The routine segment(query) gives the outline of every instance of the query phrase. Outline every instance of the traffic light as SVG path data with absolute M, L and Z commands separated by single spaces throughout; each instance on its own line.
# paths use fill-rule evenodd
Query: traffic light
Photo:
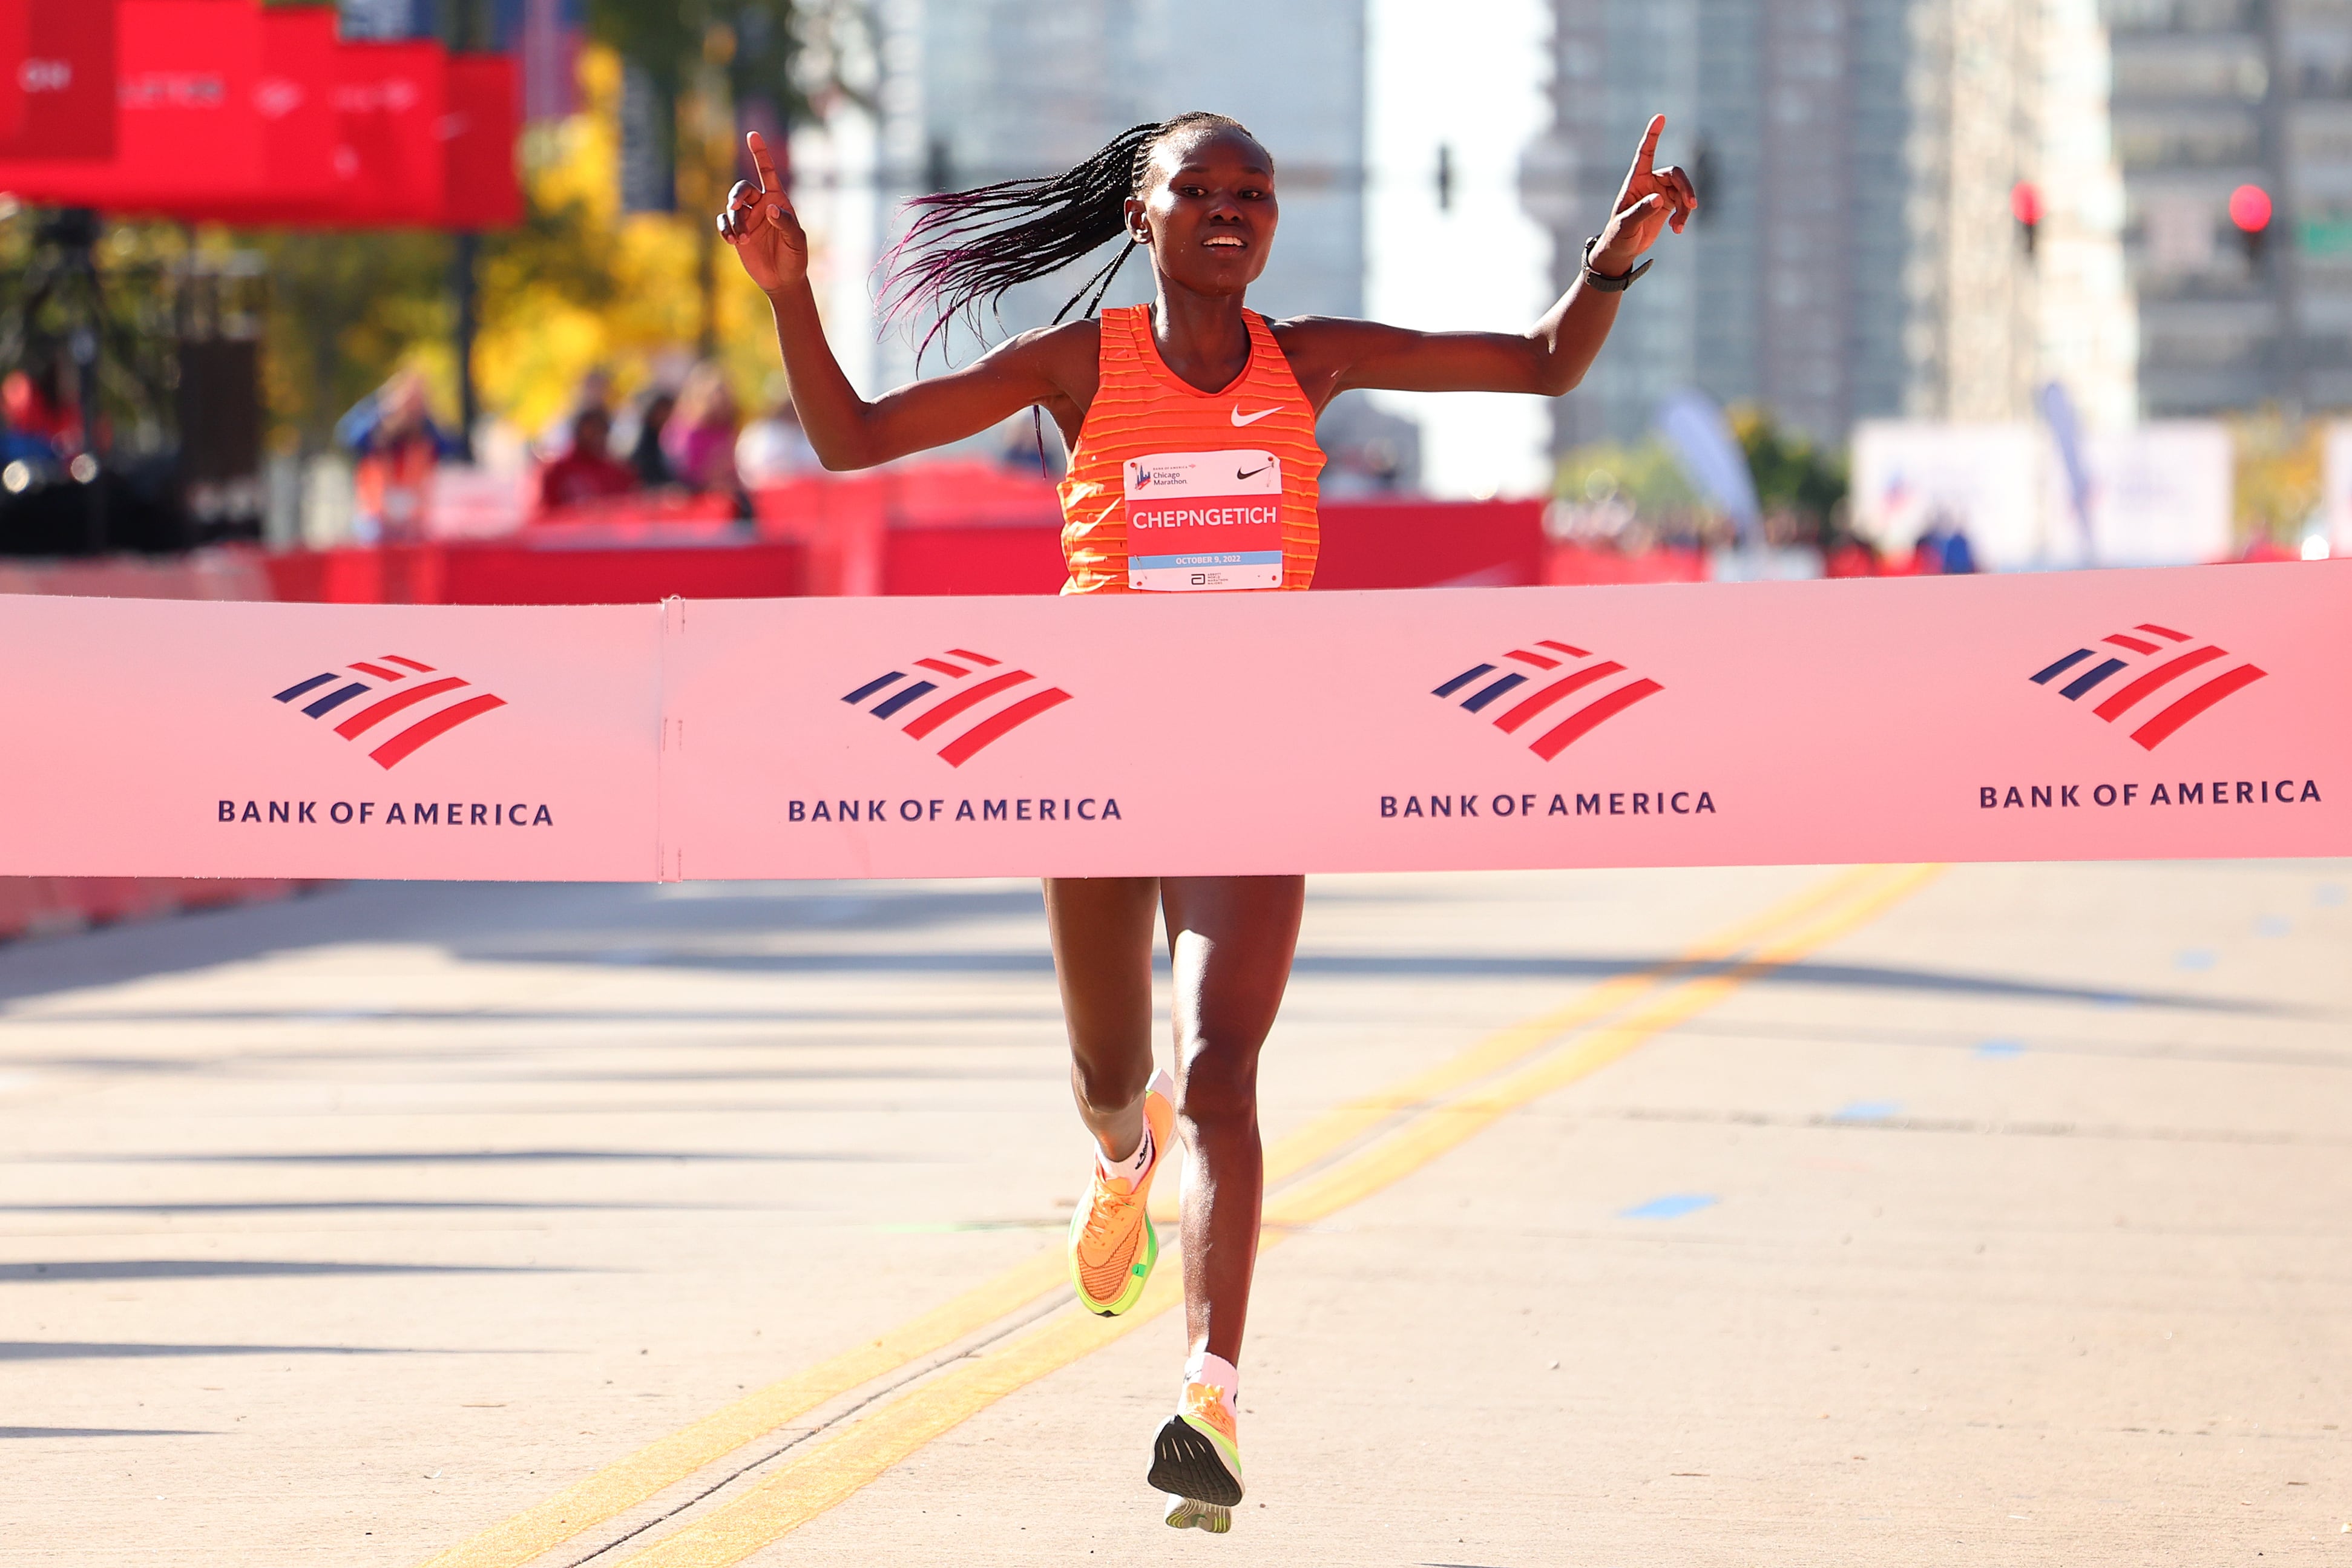
M 2042 200 L 2038 189 L 2032 182 L 2021 180 L 2014 184 L 2011 195 L 2011 205 L 2013 217 L 2018 225 L 2021 239 L 2025 255 L 2030 259 L 2035 256 L 2038 227 L 2042 215 Z
M 2273 215 L 2273 202 L 2267 192 L 2255 184 L 2242 184 L 2231 193 L 2227 209 L 2231 223 L 2239 230 L 2250 268 L 2259 268 L 2263 263 L 2266 239 Z

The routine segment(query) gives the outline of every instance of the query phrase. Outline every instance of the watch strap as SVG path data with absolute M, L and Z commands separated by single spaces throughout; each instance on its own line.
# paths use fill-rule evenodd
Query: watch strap
M 1623 292 L 1651 269 L 1655 259 L 1645 260 L 1627 274 L 1613 277 L 1597 272 L 1591 265 L 1592 254 L 1600 242 L 1600 235 L 1588 238 L 1582 252 L 1582 277 L 1585 285 L 1599 291 L 1613 293 Z

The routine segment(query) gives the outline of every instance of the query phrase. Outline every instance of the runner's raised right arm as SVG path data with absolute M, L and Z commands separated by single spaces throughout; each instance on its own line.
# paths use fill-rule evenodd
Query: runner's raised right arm
M 900 387 L 870 402 L 856 393 L 829 347 L 807 275 L 808 241 L 758 131 L 747 138 L 760 183 L 739 182 L 717 226 L 771 302 L 794 408 L 821 462 L 830 471 L 862 468 L 978 434 L 1033 404 L 1044 404 L 1072 437 L 1095 392 L 1099 327 L 1090 320 L 1022 333 L 993 349 L 970 366 Z

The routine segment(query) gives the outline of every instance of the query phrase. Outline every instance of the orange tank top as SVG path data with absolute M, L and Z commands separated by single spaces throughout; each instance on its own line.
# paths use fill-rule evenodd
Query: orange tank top
M 1102 312 L 1098 385 L 1060 487 L 1067 592 L 1171 591 L 1308 588 L 1318 549 L 1318 478 L 1325 458 L 1316 440 L 1314 413 L 1264 318 L 1244 309 L 1251 354 L 1243 373 L 1219 392 L 1202 392 L 1167 369 L 1153 340 L 1148 306 L 1133 306 Z

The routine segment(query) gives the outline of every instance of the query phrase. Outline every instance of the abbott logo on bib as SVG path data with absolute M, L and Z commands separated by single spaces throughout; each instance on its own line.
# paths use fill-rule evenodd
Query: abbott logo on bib
M 1228 450 L 1210 452 L 1156 454 L 1124 463 L 1129 587 L 1137 591 L 1223 591 L 1279 588 L 1282 583 L 1282 480 L 1279 460 L 1266 451 Z

